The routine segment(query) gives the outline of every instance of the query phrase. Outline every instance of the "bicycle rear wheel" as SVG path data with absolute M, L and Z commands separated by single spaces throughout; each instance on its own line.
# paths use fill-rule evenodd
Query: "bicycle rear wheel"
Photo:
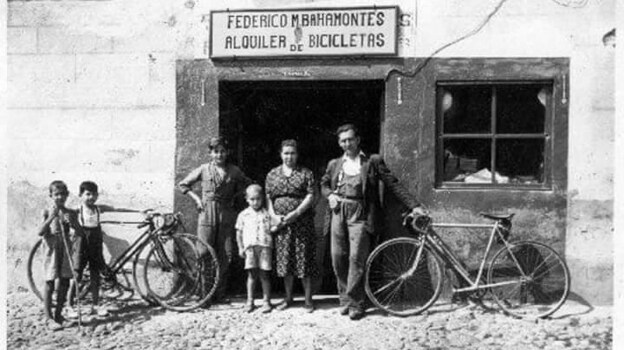
M 439 296 L 441 290 L 443 275 L 439 261 L 427 246 L 421 247 L 421 242 L 413 238 L 396 238 L 383 243 L 373 251 L 367 261 L 365 276 L 365 289 L 368 296 L 375 306 L 391 314 L 399 316 L 408 316 L 417 314 L 422 312 L 431 306 Z
M 561 257 L 551 248 L 543 244 L 535 242 L 524 241 L 509 244 L 509 246 L 501 248 L 493 257 L 488 268 L 487 280 L 488 284 L 494 284 L 490 290 L 497 304 L 508 314 L 523 318 L 543 318 L 550 315 L 560 308 L 568 296 L 570 285 L 570 274 L 567 266 Z
M 144 270 L 144 284 L 150 297 L 153 298 L 165 308 L 176 311 L 186 311 L 194 309 L 204 304 L 214 293 L 218 280 L 218 266 L 214 250 L 208 245 L 192 235 L 184 234 L 177 234 L 169 237 L 161 237 L 160 244 L 155 244 L 146 255 Z

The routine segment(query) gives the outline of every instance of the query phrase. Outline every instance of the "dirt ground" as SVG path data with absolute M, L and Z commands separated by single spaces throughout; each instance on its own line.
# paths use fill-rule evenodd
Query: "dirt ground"
M 366 317 L 358 321 L 352 321 L 347 317 L 339 315 L 336 298 L 328 296 L 318 297 L 317 310 L 311 314 L 305 313 L 300 302 L 287 310 L 262 314 L 258 311 L 248 314 L 243 311 L 243 299 L 234 299 L 232 305 L 220 305 L 192 312 L 180 313 L 149 306 L 141 301 L 133 300 L 117 304 L 118 309 L 105 318 L 84 316 L 81 330 L 75 324 L 60 331 L 52 332 L 45 327 L 41 303 L 28 291 L 16 291 L 8 294 L 8 349 L 188 349 L 342 349 L 515 349 L 611 349 L 612 335 L 612 322 L 611 307 L 593 308 L 570 301 L 549 320 L 530 321 L 514 319 L 497 311 L 489 311 L 477 306 L 463 306 L 439 303 L 427 314 L 404 318 L 383 315 L 371 309 Z

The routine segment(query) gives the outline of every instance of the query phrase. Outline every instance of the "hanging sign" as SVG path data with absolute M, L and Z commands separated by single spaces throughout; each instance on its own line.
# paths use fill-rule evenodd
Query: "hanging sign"
M 392 56 L 397 55 L 397 26 L 398 6 L 383 7 L 328 8 L 257 10 L 225 11 L 211 11 L 210 58 L 292 57 L 305 56 Z

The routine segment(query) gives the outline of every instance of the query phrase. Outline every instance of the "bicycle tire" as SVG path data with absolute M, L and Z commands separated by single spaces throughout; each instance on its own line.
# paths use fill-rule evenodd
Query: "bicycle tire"
M 375 306 L 391 314 L 398 316 L 409 316 L 421 313 L 434 304 L 440 294 L 444 276 L 440 263 L 435 255 L 426 245 L 424 247 L 419 261 L 425 261 L 427 268 L 423 269 L 420 263 L 421 268 L 417 268 L 412 275 L 405 275 L 414 264 L 421 242 L 413 238 L 395 238 L 381 244 L 372 252 L 367 261 L 365 273 L 365 287 L 366 293 Z
M 188 311 L 199 307 L 206 303 L 215 292 L 218 281 L 218 272 L 219 268 L 214 250 L 207 244 L 200 240 L 195 236 L 187 234 L 176 234 L 172 236 L 162 237 L 160 246 L 155 244 L 147 254 L 145 268 L 143 272 L 145 285 L 149 296 L 153 298 L 166 308 L 175 311 Z
M 43 271 L 43 267 L 44 253 L 41 248 L 42 244 L 42 240 L 40 238 L 32 247 L 29 253 L 27 264 L 27 277 L 30 289 L 35 295 L 39 300 L 43 300 L 43 285 L 45 282 L 45 272 Z
M 558 253 L 545 244 L 529 241 L 513 242 L 500 249 L 493 257 L 488 268 L 487 279 L 488 284 L 502 283 L 506 284 L 489 288 L 494 300 L 505 313 L 520 318 L 544 318 L 552 314 L 560 308 L 568 297 L 570 286 L 570 272 L 565 262 Z
M 143 276 L 146 263 L 145 255 L 151 250 L 147 248 L 153 245 L 147 245 L 138 252 L 134 254 L 136 254 L 133 261 L 132 273 L 135 289 L 138 293 L 141 298 L 150 305 L 153 306 L 159 305 L 159 303 L 154 297 L 150 296 L 144 282 L 144 276 Z

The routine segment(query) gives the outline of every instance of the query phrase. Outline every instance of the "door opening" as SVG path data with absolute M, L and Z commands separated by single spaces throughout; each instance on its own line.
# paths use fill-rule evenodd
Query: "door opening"
M 223 81 L 219 83 L 219 133 L 232 142 L 232 160 L 252 179 L 263 186 L 266 175 L 271 169 L 281 164 L 279 150 L 281 142 L 286 139 L 296 139 L 299 145 L 299 164 L 312 170 L 316 180 L 320 181 L 328 161 L 341 155 L 335 134 L 337 127 L 345 123 L 353 123 L 359 128 L 362 139 L 362 149 L 366 154 L 379 152 L 382 116 L 384 84 L 382 80 L 354 81 Z M 320 238 L 317 253 L 322 278 L 317 285 L 319 293 L 336 293 L 336 288 L 329 253 L 329 236 L 323 236 L 323 221 L 326 205 L 325 201 L 318 200 L 316 206 L 315 230 Z M 231 293 L 238 294 L 244 291 L 244 274 L 232 274 L 229 285 Z M 242 264 L 237 258 L 231 269 L 242 269 Z M 273 283 L 278 292 L 283 290 L 281 283 Z M 297 292 L 300 283 L 295 283 Z

